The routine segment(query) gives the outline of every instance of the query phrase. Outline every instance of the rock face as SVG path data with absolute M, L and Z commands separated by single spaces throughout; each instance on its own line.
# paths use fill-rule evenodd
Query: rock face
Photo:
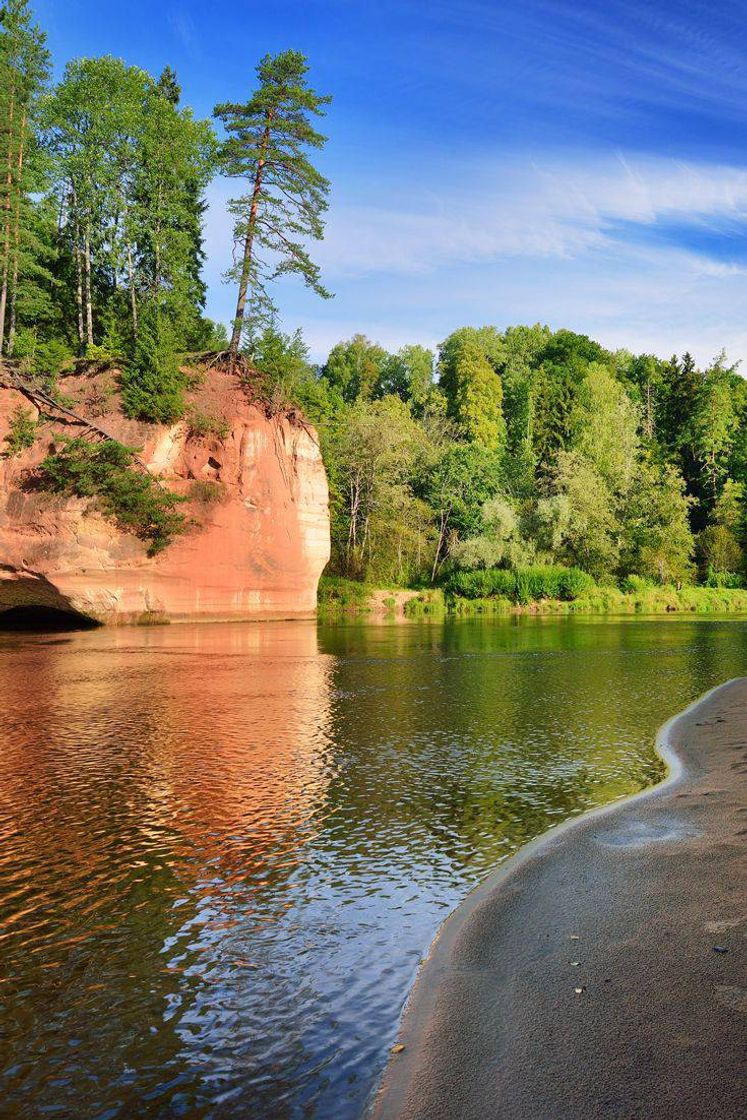
M 109 375 L 65 378 L 61 390 L 76 401 L 75 408 L 121 442 L 139 449 L 146 468 L 169 488 L 187 499 L 179 510 L 189 518 L 189 528 L 156 557 L 148 557 L 146 544 L 97 511 L 95 500 L 60 497 L 32 488 L 33 469 L 64 435 L 77 436 L 81 430 L 77 425 L 44 421 L 33 447 L 18 456 L 0 458 L 0 612 L 24 606 L 62 609 L 107 623 L 210 619 L 215 620 L 306 617 L 315 613 L 318 578 L 330 556 L 328 486 L 315 432 L 296 418 L 280 415 L 268 418 L 231 375 L 213 372 L 191 398 L 192 420 L 168 427 L 128 421 L 117 408 L 116 381 Z M 0 388 L 0 442 L 8 430 L 12 412 L 17 406 L 30 407 L 19 392 Z M 222 435 L 195 435 L 208 417 Z

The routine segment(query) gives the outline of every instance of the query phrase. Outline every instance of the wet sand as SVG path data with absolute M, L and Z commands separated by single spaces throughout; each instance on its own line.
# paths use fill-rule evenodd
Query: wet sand
M 747 677 L 716 688 L 661 730 L 658 746 L 671 767 L 667 781 L 645 793 L 566 823 L 526 847 L 469 896 L 443 926 L 419 974 L 404 1016 L 398 1041 L 405 1049 L 392 1055 L 371 1114 L 378 1120 L 739 1120 L 747 1114 L 747 858 Z

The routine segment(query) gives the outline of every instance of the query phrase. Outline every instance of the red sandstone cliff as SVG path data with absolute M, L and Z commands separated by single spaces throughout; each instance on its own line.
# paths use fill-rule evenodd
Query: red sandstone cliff
M 128 421 L 117 408 L 116 384 L 110 375 L 67 377 L 60 385 L 78 410 L 123 443 L 142 449 L 139 459 L 171 490 L 188 498 L 178 509 L 189 517 L 189 528 L 156 557 L 149 558 L 146 545 L 97 511 L 94 499 L 64 498 L 27 487 L 29 475 L 62 435 L 77 436 L 81 429 L 72 424 L 45 421 L 40 425 L 34 447 L 18 456 L 0 458 L 0 611 L 26 605 L 72 610 L 107 623 L 150 620 L 239 619 L 310 616 L 315 610 L 318 579 L 329 557 L 328 485 L 314 431 L 287 416 L 266 417 L 232 375 L 213 371 L 190 397 L 194 410 L 226 421 L 227 437 L 193 435 L 186 421 L 168 427 Z M 0 449 L 13 409 L 29 402 L 13 389 L 0 389 Z M 198 480 L 221 482 L 221 501 L 200 502 Z

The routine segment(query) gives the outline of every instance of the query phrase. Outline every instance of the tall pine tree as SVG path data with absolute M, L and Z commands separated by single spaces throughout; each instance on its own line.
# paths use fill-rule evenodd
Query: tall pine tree
M 226 275 L 238 284 L 237 304 L 229 351 L 233 358 L 239 351 L 249 303 L 250 327 L 275 311 L 268 290 L 269 283 L 282 274 L 294 274 L 324 299 L 330 295 L 321 284 L 319 268 L 311 259 L 304 243 L 306 239 L 320 240 L 323 235 L 323 215 L 326 210 L 329 184 L 306 156 L 307 149 L 322 149 L 326 138 L 314 129 L 311 118 L 322 116 L 331 98 L 318 94 L 307 85 L 308 62 L 302 53 L 291 50 L 263 58 L 258 67 L 259 87 L 245 104 L 226 103 L 216 106 L 214 114 L 223 123 L 228 134 L 222 150 L 222 165 L 227 176 L 247 181 L 248 192 L 231 200 L 230 209 L 235 218 L 234 239 L 241 248 L 240 259 Z

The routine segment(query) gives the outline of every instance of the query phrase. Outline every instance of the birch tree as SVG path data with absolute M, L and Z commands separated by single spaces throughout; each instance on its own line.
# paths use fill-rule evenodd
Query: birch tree
M 27 0 L 8 0 L 0 9 L 0 174 L 0 232 L 0 352 L 12 350 L 17 302 L 17 293 L 22 264 L 28 262 L 27 250 L 33 237 L 28 216 L 30 194 L 41 187 L 39 150 L 36 140 L 36 127 L 40 98 L 49 77 L 50 59 L 45 43 L 45 36 L 34 22 Z

